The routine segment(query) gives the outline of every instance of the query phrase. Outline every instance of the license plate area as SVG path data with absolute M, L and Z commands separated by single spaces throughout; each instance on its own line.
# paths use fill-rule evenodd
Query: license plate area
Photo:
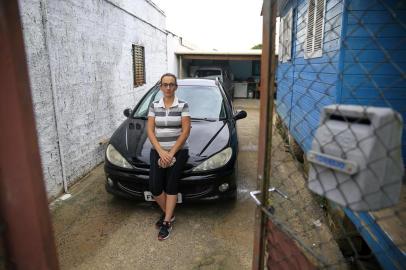
M 150 191 L 144 191 L 144 197 L 145 201 L 155 201 L 154 197 Z M 181 203 L 183 202 L 182 198 L 182 194 L 180 193 L 178 193 L 177 196 L 177 203 Z

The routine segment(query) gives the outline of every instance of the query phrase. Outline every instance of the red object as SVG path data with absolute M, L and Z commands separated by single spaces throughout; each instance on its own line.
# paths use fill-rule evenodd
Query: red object
M 267 268 L 270 270 L 311 270 L 316 269 L 305 256 L 292 239 L 291 239 L 283 232 L 276 227 L 270 219 L 267 225 L 267 235 L 268 249 Z

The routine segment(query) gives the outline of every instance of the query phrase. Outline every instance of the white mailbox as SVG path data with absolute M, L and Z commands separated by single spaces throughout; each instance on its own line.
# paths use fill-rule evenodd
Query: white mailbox
M 401 142 L 403 121 L 400 114 L 388 108 L 367 107 L 352 105 L 330 105 L 323 108 L 319 125 L 313 140 L 312 149 L 306 154 L 310 165 L 308 186 L 310 190 L 354 211 L 365 211 L 376 210 L 391 206 L 398 202 L 400 194 L 404 169 L 401 153 Z

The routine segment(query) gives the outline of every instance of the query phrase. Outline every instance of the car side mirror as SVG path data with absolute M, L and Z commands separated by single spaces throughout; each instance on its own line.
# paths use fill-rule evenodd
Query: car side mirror
M 237 120 L 242 119 L 247 117 L 247 112 L 243 110 L 242 110 L 240 111 L 239 111 L 235 114 L 233 118 L 235 119 L 233 120 Z
M 126 108 L 123 112 L 123 113 L 127 118 L 131 115 L 132 111 L 130 108 Z

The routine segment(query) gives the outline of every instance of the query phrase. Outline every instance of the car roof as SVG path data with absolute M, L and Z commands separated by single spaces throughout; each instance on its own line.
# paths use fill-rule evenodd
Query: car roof
M 182 86 L 187 85 L 205 86 L 216 86 L 216 81 L 211 79 L 200 79 L 192 78 L 190 79 L 181 79 L 177 80 L 178 85 Z

